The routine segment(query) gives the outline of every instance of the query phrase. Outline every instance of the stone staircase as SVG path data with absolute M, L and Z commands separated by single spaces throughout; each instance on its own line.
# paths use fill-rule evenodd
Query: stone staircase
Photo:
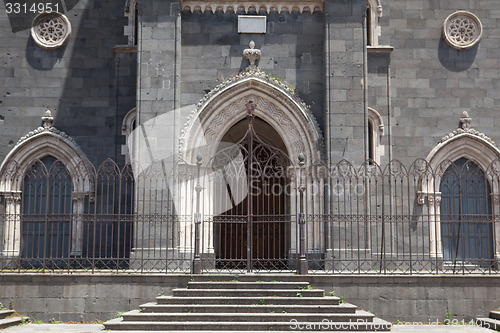
M 477 318 L 476 323 L 481 326 L 487 328 L 494 330 L 500 330 L 500 311 L 490 311 L 489 318 Z
M 173 289 L 173 296 L 161 296 L 156 298 L 156 302 L 142 305 L 139 310 L 134 310 L 123 314 L 121 318 L 114 319 L 104 323 L 105 329 L 115 331 L 295 331 L 300 330 L 319 331 L 390 331 L 390 323 L 377 318 L 371 313 L 360 310 L 354 305 L 340 302 L 338 297 L 326 295 L 323 289 L 312 289 L 308 282 L 263 282 L 207 281 L 205 282 L 189 282 L 187 288 Z
M 20 324 L 22 322 L 22 318 L 19 316 L 13 317 L 11 316 L 15 314 L 15 310 L 0 310 L 0 329 L 2 329 Z

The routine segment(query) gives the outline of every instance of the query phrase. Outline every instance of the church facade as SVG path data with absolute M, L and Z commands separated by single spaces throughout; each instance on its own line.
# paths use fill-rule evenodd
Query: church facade
M 2 20 L 0 128 L 0 237 L 1 242 L 0 269 L 47 267 L 57 269 L 122 269 L 136 271 L 175 271 L 268 270 L 310 272 L 496 272 L 500 255 L 500 151 L 494 141 L 500 141 L 500 116 L 496 111 L 500 81 L 500 3 L 489 1 L 294 0 L 289 2 L 128 0 L 124 1 L 61 1 L 35 13 L 7 2 Z

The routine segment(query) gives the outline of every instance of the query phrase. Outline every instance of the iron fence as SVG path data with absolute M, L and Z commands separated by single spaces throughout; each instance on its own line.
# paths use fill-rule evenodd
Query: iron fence
M 470 160 L 444 161 L 434 169 L 423 160 L 417 160 L 408 167 L 395 160 L 383 168 L 370 161 L 357 168 L 345 160 L 331 167 L 321 163 L 308 163 L 301 157 L 293 159 L 256 139 L 252 147 L 243 141 L 230 148 L 220 150 L 214 158 L 205 161 L 200 156 L 196 164 L 179 162 L 166 169 L 164 162 L 153 163 L 143 170 L 131 164 L 121 167 L 109 159 L 97 168 L 86 162 L 83 174 L 71 174 L 61 161 L 50 158 L 33 161 L 28 168 L 13 168 L 11 175 L 21 172 L 21 191 L 0 193 L 0 272 L 28 272 L 33 271 L 174 273 L 239 272 L 287 272 L 335 274 L 408 274 L 469 273 L 496 274 L 498 267 L 500 231 L 500 160 L 486 166 Z

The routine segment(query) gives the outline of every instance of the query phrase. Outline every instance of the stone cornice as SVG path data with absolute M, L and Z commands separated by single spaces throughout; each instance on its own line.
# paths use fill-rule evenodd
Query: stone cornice
M 275 11 L 279 13 L 286 11 L 290 12 L 297 11 L 301 13 L 306 12 L 310 12 L 312 13 L 317 11 L 322 12 L 323 10 L 323 0 L 318 0 L 314 1 L 310 0 L 303 0 L 299 1 L 295 0 L 289 1 L 265 1 L 267 2 L 259 1 L 226 1 L 222 0 L 216 1 L 197 1 L 185 0 L 180 2 L 182 10 L 193 12 L 198 10 L 202 12 L 211 11 L 214 13 L 219 10 L 224 12 L 231 11 L 235 12 L 242 11 L 246 13 L 253 11 L 259 12 L 264 11 L 268 13 Z

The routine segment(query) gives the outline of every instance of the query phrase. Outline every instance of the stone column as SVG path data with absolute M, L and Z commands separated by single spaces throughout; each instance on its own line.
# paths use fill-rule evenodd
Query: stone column
M 431 258 L 436 259 L 442 259 L 443 257 L 441 239 L 440 213 L 441 196 L 441 192 L 436 192 L 427 194 L 427 199 L 429 219 L 430 250 L 430 254 Z
M 72 193 L 72 227 L 71 248 L 70 255 L 75 257 L 79 257 L 82 255 L 83 235 L 83 228 L 84 230 L 83 219 L 85 193 Z
M 494 261 L 495 259 L 494 265 L 497 270 L 500 265 L 500 221 L 497 219 L 500 215 L 500 194 L 496 194 L 492 193 L 491 195 L 492 201 L 492 217 L 493 228 L 492 226 L 494 245 L 493 243 L 494 249 Z
M 2 257 L 12 258 L 16 258 L 20 257 L 21 239 L 21 192 L 10 192 L 4 193 L 5 203 L 5 215 L 3 235 Z

